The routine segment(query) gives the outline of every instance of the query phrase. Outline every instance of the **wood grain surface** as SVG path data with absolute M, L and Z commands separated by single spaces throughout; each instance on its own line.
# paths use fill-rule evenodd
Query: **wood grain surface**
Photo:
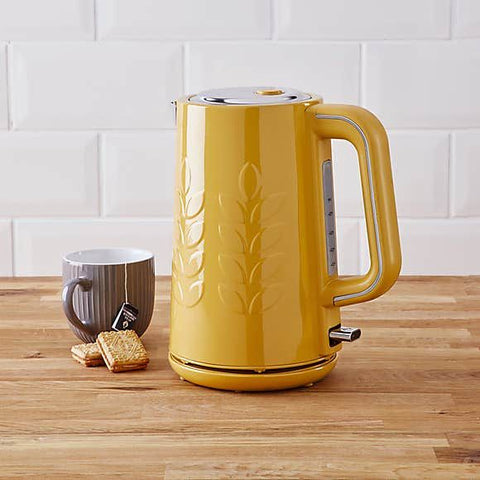
M 480 277 L 402 278 L 389 294 L 376 301 L 343 309 L 343 324 L 362 327 L 362 339 L 344 347 L 337 367 L 329 377 L 312 387 L 274 393 L 230 393 L 206 389 L 183 382 L 171 371 L 167 363 L 169 279 L 157 280 L 157 299 L 152 325 L 142 339 L 152 358 L 147 370 L 113 375 L 105 367 L 85 368 L 71 358 L 69 350 L 78 341 L 69 330 L 60 306 L 60 279 L 0 279 L 0 479 L 84 479 L 89 478 L 180 479 L 480 479 Z

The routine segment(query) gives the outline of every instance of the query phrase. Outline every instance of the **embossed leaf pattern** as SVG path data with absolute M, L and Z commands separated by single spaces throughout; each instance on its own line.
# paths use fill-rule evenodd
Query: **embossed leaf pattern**
M 270 255 L 257 263 L 252 270 L 249 277 L 249 282 L 253 284 L 254 283 L 259 283 L 262 281 L 270 281 L 279 275 L 282 269 L 285 255 L 284 253 L 275 253 Z
M 193 307 L 200 301 L 204 293 L 204 190 L 192 191 L 192 182 L 191 171 L 188 158 L 184 156 L 181 161 L 176 194 L 178 205 L 175 242 L 173 257 L 172 274 L 174 279 L 172 292 L 174 300 L 185 307 Z
M 247 251 L 247 247 L 246 242 L 243 235 L 235 225 L 227 224 L 219 224 L 218 229 L 219 234 L 220 238 L 224 244 L 229 245 L 230 250 L 235 253 L 243 253 Z
M 186 228 L 186 236 L 185 243 L 188 248 L 195 248 L 199 243 L 203 241 L 204 231 L 204 225 L 203 221 L 196 221 L 189 224 Z
M 200 215 L 204 207 L 204 192 L 200 191 L 190 196 L 187 200 L 185 211 L 185 214 L 188 219 L 192 219 Z
M 188 164 L 188 162 L 187 157 L 183 157 L 181 162 L 180 171 L 181 178 L 180 179 L 180 185 L 179 189 L 184 195 L 186 198 L 186 193 L 190 191 L 191 181 L 191 170 Z
M 279 275 L 284 257 L 284 253 L 279 251 L 282 235 L 286 225 L 275 220 L 281 211 L 285 195 L 283 192 L 268 194 L 264 194 L 261 182 L 261 172 L 258 166 L 251 162 L 243 166 L 238 175 L 239 197 L 222 194 L 218 197 L 222 221 L 218 228 L 220 239 L 229 248 L 218 256 L 219 267 L 226 282 L 219 286 L 219 295 L 222 302 L 233 311 L 249 316 L 258 315 L 278 305 L 282 291 L 281 284 L 275 282 L 275 278 Z
M 179 249 L 175 249 L 172 270 L 174 272 L 178 275 L 181 275 L 185 277 L 194 277 L 200 275 L 204 267 L 203 260 L 204 262 L 204 257 L 203 253 L 199 251 L 193 253 L 188 253 L 185 259 L 182 253 Z
M 237 291 L 227 284 L 219 284 L 218 291 L 221 301 L 226 305 L 234 312 L 243 314 L 247 313 L 247 306 L 243 297 L 242 294 Z
M 245 270 L 238 259 L 230 255 L 224 254 L 220 254 L 218 257 L 219 266 L 225 278 L 227 278 L 231 281 L 245 283 L 247 280 L 247 276 Z
M 220 193 L 218 197 L 218 202 L 220 207 L 221 219 L 226 222 L 231 223 L 239 223 L 243 222 L 244 214 L 241 203 L 237 201 L 237 198 L 231 195 L 224 194 Z
M 252 212 L 252 221 L 255 221 L 255 215 L 257 215 L 257 211 L 261 211 L 261 216 L 264 222 L 271 219 L 277 215 L 280 211 L 282 207 L 284 202 L 285 194 L 281 193 L 274 193 L 276 194 L 271 194 L 262 199 L 261 203 L 259 208 Z
M 281 223 L 270 225 L 260 229 L 253 237 L 248 247 L 250 253 L 252 253 L 259 249 L 267 251 L 275 247 L 277 243 L 281 240 L 284 225 Z
M 240 172 L 239 179 L 239 184 L 240 192 L 244 198 L 244 200 L 250 200 L 258 194 L 260 187 L 260 173 L 257 166 L 250 162 L 244 165 Z
M 268 286 L 268 287 L 260 290 L 254 295 L 248 306 L 248 313 L 253 314 L 262 313 L 274 307 L 280 298 L 282 290 L 281 289 L 281 285 L 277 284 L 278 285 L 273 284 Z

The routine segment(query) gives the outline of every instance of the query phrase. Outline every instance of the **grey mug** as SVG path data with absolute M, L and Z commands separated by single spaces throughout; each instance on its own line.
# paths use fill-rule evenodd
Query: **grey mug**
M 109 248 L 78 251 L 65 255 L 63 259 L 63 289 L 62 296 L 63 308 L 71 329 L 76 336 L 86 343 L 94 342 L 99 332 L 112 330 L 112 324 L 123 303 L 129 303 L 139 311 L 132 327 L 140 337 L 145 332 L 150 323 L 154 307 L 155 281 L 154 258 L 151 252 L 144 250 L 129 248 Z

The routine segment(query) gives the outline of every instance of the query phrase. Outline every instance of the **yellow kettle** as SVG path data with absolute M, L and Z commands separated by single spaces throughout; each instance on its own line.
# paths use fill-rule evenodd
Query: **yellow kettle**
M 401 264 L 400 248 L 387 136 L 383 126 L 373 114 L 358 106 L 323 104 L 321 97 L 286 88 L 248 87 L 211 90 L 179 99 L 176 103 L 177 123 L 177 151 L 169 363 L 181 378 L 203 386 L 236 391 L 272 390 L 308 385 L 321 379 L 334 368 L 343 341 L 352 341 L 360 337 L 360 329 L 341 326 L 340 307 L 373 299 L 386 292 L 397 279 Z M 331 139 L 346 139 L 354 145 L 358 153 L 371 261 L 369 271 L 364 275 L 346 278 L 338 277 L 331 151 Z

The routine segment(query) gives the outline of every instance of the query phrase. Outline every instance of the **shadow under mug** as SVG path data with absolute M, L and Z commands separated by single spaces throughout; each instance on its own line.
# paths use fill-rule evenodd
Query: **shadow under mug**
M 99 332 L 112 330 L 112 324 L 120 308 L 125 301 L 129 303 L 138 309 L 138 315 L 132 327 L 140 337 L 145 332 L 150 323 L 154 307 L 155 285 L 155 277 L 154 256 L 150 251 L 130 248 L 109 248 L 78 251 L 66 255 L 63 259 L 63 287 L 62 298 L 63 308 L 71 329 L 76 336 L 86 343 L 94 342 Z

